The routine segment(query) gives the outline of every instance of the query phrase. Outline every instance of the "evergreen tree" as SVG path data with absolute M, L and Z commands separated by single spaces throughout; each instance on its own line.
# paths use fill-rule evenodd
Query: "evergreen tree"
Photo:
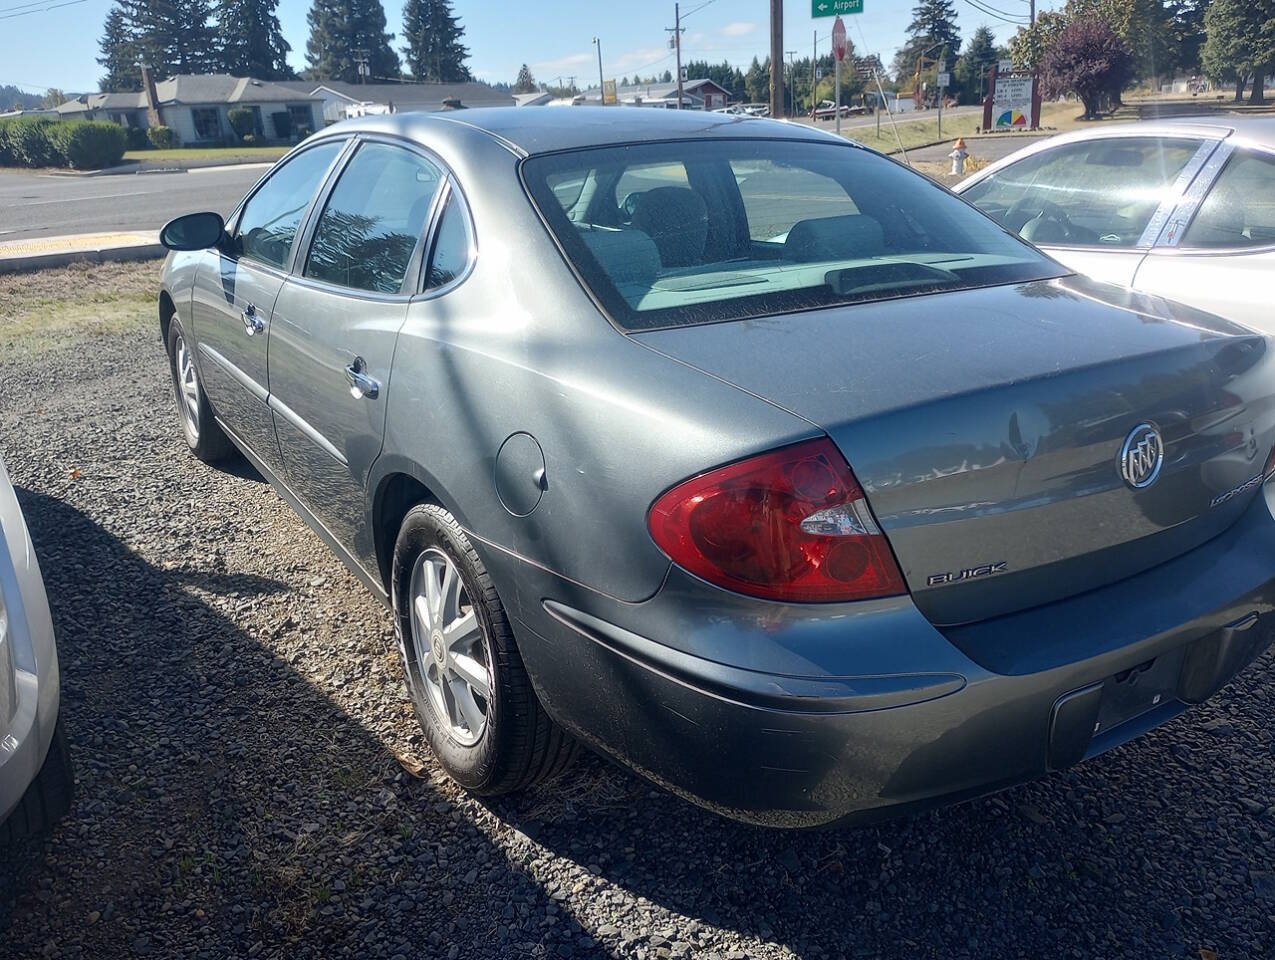
M 513 89 L 515 93 L 532 93 L 537 91 L 538 87 L 534 78 L 527 64 L 523 63 L 520 69 Z M 627 83 L 627 77 L 624 82 Z
M 117 5 L 112 7 L 106 18 L 104 34 L 99 43 L 101 55 L 96 61 L 106 69 L 106 73 L 99 81 L 99 88 L 104 92 L 138 90 L 141 85 L 139 62 L 135 39 L 124 11 Z
M 216 67 L 216 33 L 212 23 L 212 0 L 120 0 L 140 63 L 149 66 L 156 81 L 175 74 L 195 74 L 212 72 Z
M 368 68 L 367 82 L 399 78 L 401 74 L 399 58 L 391 46 L 392 34 L 386 32 L 386 18 L 380 0 L 315 0 L 307 16 L 310 32 L 307 47 L 308 74 L 311 79 L 333 79 L 352 83 L 360 80 L 357 58 L 365 57 Z
M 908 40 L 904 48 L 908 53 L 908 59 L 914 72 L 917 59 L 923 55 L 935 59 L 945 55 L 952 60 L 959 55 L 961 44 L 960 31 L 956 24 L 956 12 L 953 0 L 921 0 L 913 9 L 913 19 L 908 28 Z
M 753 103 L 768 102 L 770 86 L 769 71 L 769 57 L 763 65 L 755 55 L 744 79 L 746 93 L 748 102 Z
M 660 77 L 659 82 L 662 83 L 668 83 L 673 82 L 673 76 L 670 70 L 666 69 Z
M 999 52 L 995 45 L 994 36 L 990 28 L 984 25 L 977 28 L 967 44 L 965 51 L 957 62 L 954 71 L 957 89 L 959 90 L 962 102 L 975 103 L 981 100 L 985 92 L 985 83 L 988 70 L 999 59 Z
M 1275 68 L 1275 0 L 1213 0 L 1204 17 L 1207 37 L 1201 52 L 1204 71 L 1214 80 L 1235 83 L 1235 101 L 1241 101 L 1246 84 L 1252 79 L 1250 102 L 1264 103 L 1264 80 Z
M 403 33 L 406 44 L 404 51 L 408 71 L 414 80 L 434 82 L 463 82 L 472 79 L 466 63 L 470 51 L 462 44 L 464 29 L 453 14 L 448 0 L 407 0 L 404 9 Z
M 289 79 L 295 75 L 287 63 L 287 55 L 291 48 L 282 35 L 280 24 L 275 12 L 278 0 L 220 0 L 217 17 L 219 40 L 217 69 L 238 76 L 248 76 L 266 80 Z

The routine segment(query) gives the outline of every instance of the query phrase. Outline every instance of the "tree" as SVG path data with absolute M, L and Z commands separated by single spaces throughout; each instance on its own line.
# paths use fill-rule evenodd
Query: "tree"
M 662 83 L 668 83 L 673 82 L 673 76 L 670 70 L 666 69 L 660 77 L 659 82 Z
M 386 32 L 386 18 L 380 0 L 314 0 L 307 17 L 310 28 L 307 50 L 308 72 L 310 79 L 331 79 L 349 82 L 360 82 L 358 59 L 365 59 L 368 71 L 365 80 L 396 79 L 401 76 L 400 61 L 391 44 L 394 35 Z
M 1202 64 L 1207 75 L 1220 82 L 1235 82 L 1235 100 L 1239 101 L 1250 78 L 1253 84 L 1250 102 L 1264 103 L 1264 79 L 1275 67 L 1275 0 L 1213 0 L 1203 18 L 1207 35 L 1201 51 Z
M 96 61 L 106 69 L 106 73 L 99 81 L 99 87 L 103 92 L 137 90 L 142 85 L 135 39 L 123 9 L 117 5 L 112 7 L 106 18 L 104 34 L 99 43 L 101 55 Z
M 515 93 L 532 93 L 537 91 L 538 87 L 534 78 L 527 64 L 523 63 L 520 69 L 513 89 Z M 627 77 L 624 83 L 627 84 Z
M 1180 56 L 1173 43 L 1172 13 L 1165 7 L 1165 0 L 1069 0 L 1061 11 L 1039 13 L 1035 26 L 1020 28 L 1010 42 L 1010 51 L 1017 69 L 1032 69 L 1041 63 L 1045 54 L 1068 24 L 1078 20 L 1097 20 L 1106 23 L 1125 43 L 1135 58 L 1135 76 L 1148 77 L 1169 73 L 1179 64 Z M 1177 0 L 1183 4 L 1200 4 L 1207 0 Z
M 908 39 L 896 55 L 894 63 L 894 74 L 901 84 L 907 85 L 908 79 L 914 78 L 918 64 L 922 59 L 937 60 L 944 56 L 951 58 L 958 56 L 961 46 L 960 31 L 956 24 L 956 15 L 954 0 L 921 0 L 912 10 L 913 19 L 908 28 Z M 934 86 L 936 71 L 933 64 L 923 64 L 921 68 L 923 78 L 929 80 L 930 86 Z
M 1135 75 L 1134 58 L 1127 45 L 1106 22 L 1096 19 L 1077 19 L 1068 24 L 1046 52 L 1041 64 L 1042 85 L 1046 96 L 1054 96 L 1073 91 L 1084 104 L 1086 119 L 1098 119 L 1102 96 L 1115 96 Z
M 470 52 L 462 43 L 464 31 L 447 0 L 407 0 L 404 9 L 403 33 L 406 44 L 404 51 L 408 71 L 414 80 L 436 82 L 465 82 L 472 78 L 466 62 Z
M 1043 11 L 1038 14 L 1035 24 L 1030 27 L 1020 28 L 1010 40 L 1009 49 L 1015 70 L 1026 71 L 1034 70 L 1041 64 L 1046 53 L 1069 23 L 1069 18 L 1062 12 Z
M 1205 38 L 1204 17 L 1210 5 L 1209 0 L 1171 0 L 1169 7 L 1169 44 L 1176 52 L 1176 67 L 1186 73 L 1195 75 L 1201 71 L 1201 53 Z
M 289 79 L 295 75 L 287 62 L 287 55 L 291 48 L 283 36 L 278 18 L 275 14 L 278 0 L 220 0 L 217 16 L 218 46 L 218 69 L 229 74 L 270 80 Z
M 745 91 L 748 102 L 753 103 L 767 102 L 769 98 L 770 83 L 769 74 L 769 56 L 764 65 L 755 55 L 745 76 Z
M 995 44 L 993 34 L 990 28 L 984 25 L 977 28 L 967 44 L 965 51 L 955 65 L 954 71 L 957 89 L 963 102 L 972 103 L 980 101 L 984 93 L 984 83 L 988 70 L 999 59 L 1000 53 Z
M 45 108 L 53 108 L 64 103 L 69 99 L 65 93 L 59 88 L 48 88 L 42 98 L 41 105 Z

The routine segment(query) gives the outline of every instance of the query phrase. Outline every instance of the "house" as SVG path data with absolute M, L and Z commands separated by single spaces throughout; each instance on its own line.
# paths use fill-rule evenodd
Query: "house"
M 631 84 L 617 87 L 617 97 L 621 105 L 653 107 L 677 108 L 677 82 L 655 84 Z M 728 103 L 731 95 L 729 91 L 710 79 L 703 78 L 684 81 L 682 85 L 683 98 L 682 109 L 713 110 L 725 107 Z M 599 88 L 585 90 L 583 96 L 588 104 L 598 105 L 601 99 Z
M 553 95 L 547 92 L 530 92 L 528 93 L 514 93 L 513 98 L 516 105 L 520 107 L 529 106 L 541 106 L 546 105 L 553 99 Z
M 514 96 L 480 82 L 448 83 L 393 83 L 361 84 L 332 80 L 319 81 L 280 81 L 276 85 L 318 98 L 322 103 L 323 123 L 333 123 L 346 118 L 377 114 L 411 112 L 437 112 L 445 109 L 445 101 L 458 100 L 465 108 L 516 105 Z
M 179 144 L 222 143 L 235 136 L 227 115 L 233 109 L 246 108 L 252 111 L 256 136 L 268 140 L 295 140 L 322 125 L 321 101 L 316 97 L 273 82 L 222 74 L 180 75 L 156 82 L 147 70 L 143 67 L 143 90 L 138 92 L 112 92 L 82 95 L 55 107 L 59 116 L 68 119 L 99 119 L 113 121 L 127 128 L 144 129 L 158 124 L 172 128 Z

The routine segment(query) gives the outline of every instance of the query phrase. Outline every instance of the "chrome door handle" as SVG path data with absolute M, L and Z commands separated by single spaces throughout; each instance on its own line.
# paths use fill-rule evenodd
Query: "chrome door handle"
M 249 303 L 241 313 L 241 317 L 244 327 L 245 334 L 251 337 L 264 331 L 265 325 L 264 319 L 258 315 L 254 304 Z
M 376 399 L 379 393 L 379 382 L 365 373 L 366 365 L 362 357 L 356 356 L 349 365 L 345 366 L 345 373 L 351 396 L 356 399 L 361 398 Z

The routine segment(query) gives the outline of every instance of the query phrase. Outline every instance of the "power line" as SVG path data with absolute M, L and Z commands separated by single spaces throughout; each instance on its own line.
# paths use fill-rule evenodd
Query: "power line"
M 978 0 L 962 0 L 967 4 L 982 13 L 993 18 L 1012 25 L 1021 26 L 1028 26 L 1029 20 L 1025 15 L 1013 14 L 984 4 Z
M 63 2 L 53 4 L 36 9 L 24 10 L 19 12 L 0 15 L 0 20 L 15 18 L 32 14 L 46 12 L 63 7 L 74 5 L 86 2 L 88 0 L 63 0 Z
M 683 20 L 716 1 L 717 0 L 708 0 L 686 13 L 681 15 L 681 19 Z

